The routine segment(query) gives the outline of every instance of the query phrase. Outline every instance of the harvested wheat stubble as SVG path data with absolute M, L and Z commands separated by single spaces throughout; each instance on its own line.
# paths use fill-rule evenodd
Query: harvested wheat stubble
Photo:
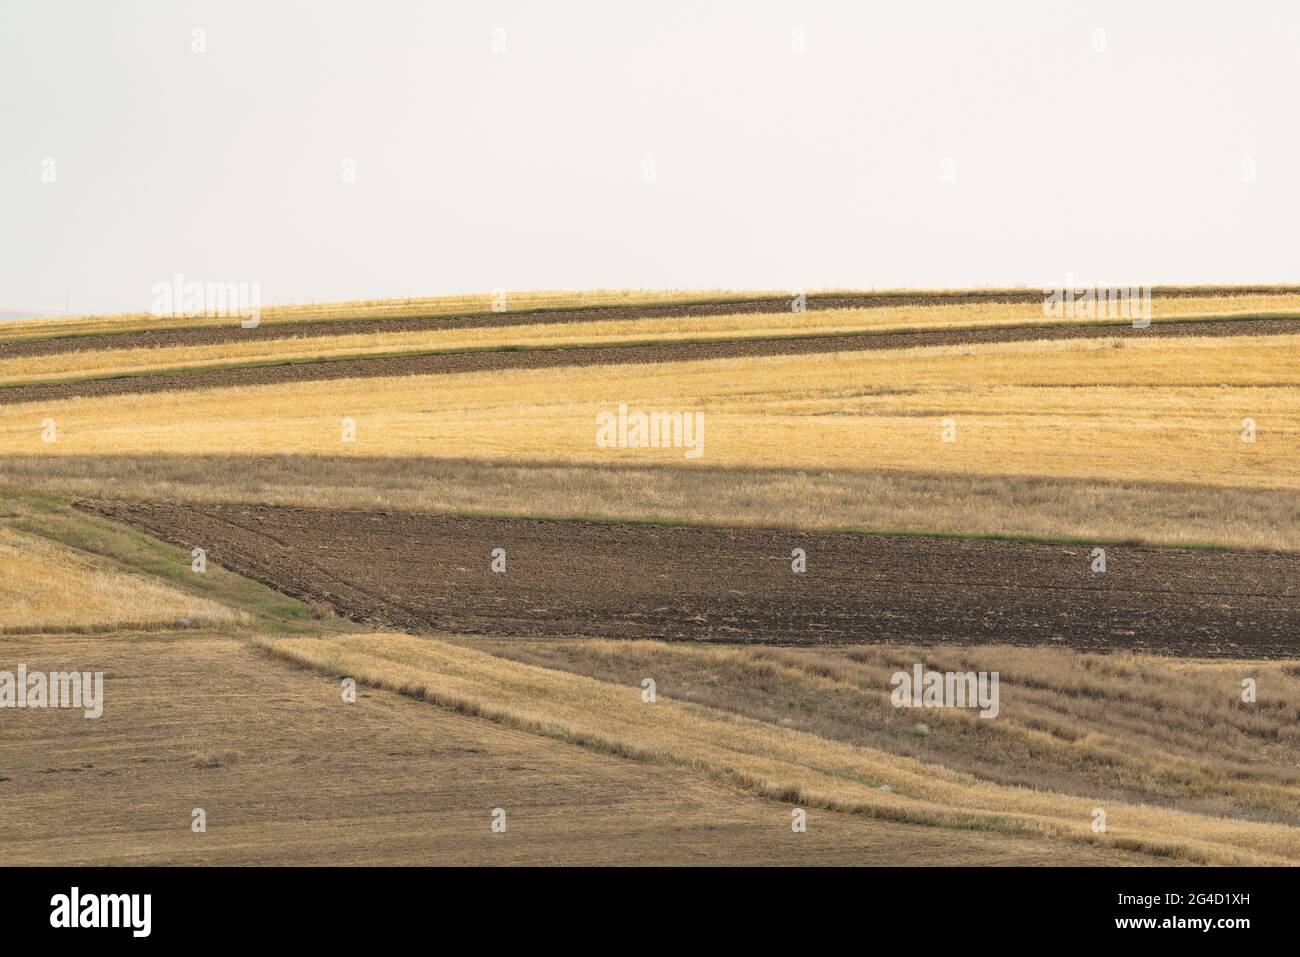
M 21 357 L 107 349 L 187 346 L 274 339 L 369 333 L 508 327 L 513 325 L 619 321 L 661 317 L 692 317 L 789 312 L 793 301 L 788 297 L 753 296 L 691 302 L 683 301 L 628 305 L 593 305 L 569 308 L 536 307 L 497 312 L 479 310 L 394 317 L 376 316 L 265 322 L 250 330 L 237 325 L 184 325 L 84 334 L 47 334 L 39 338 L 0 342 L 0 356 Z M 1043 302 L 1043 293 L 1036 289 L 1012 290 L 895 291 L 811 294 L 805 298 L 808 311 L 994 304 L 1030 304 Z M 1191 287 L 1153 289 L 1153 295 L 1161 299 L 1190 299 L 1209 296 L 1235 299 L 1256 296 L 1287 295 L 1299 292 L 1295 287 Z
M 244 506 L 81 502 L 80 507 L 142 528 L 180 545 L 205 547 L 212 561 L 304 600 L 326 602 L 346 617 L 374 626 L 417 632 L 445 631 L 493 635 L 564 635 L 779 644 L 833 644 L 875 642 L 1060 645 L 1093 651 L 1122 649 L 1180 656 L 1274 658 L 1300 655 L 1300 555 L 1122 547 L 1110 549 L 1107 573 L 1093 573 L 1089 547 L 1046 543 L 779 531 L 757 528 L 635 525 Z M 506 549 L 508 572 L 496 575 L 488 565 L 493 548 Z M 808 572 L 792 573 L 791 551 L 798 546 L 807 552 Z
M 26 661 L 33 671 L 84 667 L 107 672 L 109 689 L 104 715 L 90 722 L 75 712 L 28 709 L 4 711 L 4 766 L 0 770 L 0 841 L 8 862 L 50 866 L 629 865 L 834 865 L 943 863 L 979 866 L 1013 864 L 1160 864 L 1163 860 L 1121 850 L 1019 835 L 920 827 L 846 814 L 819 813 L 807 834 L 791 835 L 787 808 L 718 783 L 695 771 L 638 764 L 374 689 L 361 687 L 357 706 L 340 706 L 337 682 L 261 654 L 242 641 L 199 638 L 148 644 L 108 638 L 10 639 L 0 643 L 0 670 Z M 187 825 L 198 794 L 216 825 L 196 836 Z M 510 840 L 489 830 L 489 809 L 496 803 L 509 810 Z
M 1017 833 L 1036 833 L 1072 842 L 1105 843 L 1203 864 L 1293 864 L 1300 859 L 1300 829 L 1274 823 L 1201 815 L 1114 800 L 1113 793 L 1064 794 L 1039 788 L 1014 787 L 865 745 L 849 745 L 796 729 L 664 698 L 650 708 L 627 686 L 505 660 L 444 640 L 399 634 L 372 634 L 257 642 L 269 652 L 331 675 L 356 675 L 358 682 L 396 691 L 537 733 L 667 768 L 707 769 L 715 778 L 784 802 L 956 829 L 975 828 Z M 1103 798 L 1110 819 L 1104 836 L 1091 831 L 1091 812 Z
M 208 388 L 278 384 L 294 382 L 529 369 L 701 361 L 720 359 L 906 349 L 922 347 L 1081 339 L 1287 335 L 1300 334 L 1300 318 L 1251 318 L 1216 321 L 1160 322 L 1140 330 L 1126 324 L 1057 325 L 816 336 L 696 342 L 651 343 L 634 345 L 482 350 L 421 355 L 399 355 L 207 369 L 0 388 L 0 405 L 71 398 L 199 390 Z

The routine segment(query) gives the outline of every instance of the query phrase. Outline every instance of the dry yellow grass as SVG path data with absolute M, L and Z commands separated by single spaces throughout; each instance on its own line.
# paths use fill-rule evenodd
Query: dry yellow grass
M 225 625 L 244 620 L 246 616 L 209 600 L 187 594 L 146 577 L 116 569 L 109 563 L 65 546 L 0 524 L 0 634 L 27 633 L 89 633 L 131 629 L 142 630 L 167 626 Z
M 1214 544 L 1243 548 L 1300 550 L 1300 498 L 1286 489 L 1241 489 L 1133 481 L 1115 482 L 999 476 L 920 474 L 854 470 L 723 469 L 706 466 L 677 467 L 588 465 L 557 462 L 503 462 L 405 457 L 196 455 L 0 456 L 0 488 L 18 491 L 36 488 L 71 497 L 146 501 L 245 502 L 313 507 L 615 519 L 650 519 L 721 525 L 1010 535 L 1161 544 Z
M 465 638 L 456 640 L 500 656 L 631 687 L 653 675 L 659 695 L 712 707 L 854 745 L 864 745 L 966 771 L 983 779 L 1084 796 L 1119 798 L 1204 813 L 1300 825 L 1300 672 L 1295 662 L 1195 661 L 1126 654 L 1087 654 L 1047 647 L 919 648 L 877 645 L 824 648 L 769 648 L 750 646 L 699 646 L 677 642 L 537 639 Z M 996 719 L 983 719 L 965 709 L 895 709 L 887 699 L 891 675 L 918 662 L 940 671 L 999 671 L 1001 708 Z M 1248 677 L 1257 681 L 1258 701 L 1243 704 L 1241 681 Z M 924 737 L 914 733 L 918 720 L 928 727 Z
M 1230 819 L 1119 801 L 1105 801 L 1107 831 L 1093 834 L 1091 824 L 1098 799 L 998 784 L 942 766 L 670 699 L 646 704 L 637 685 L 617 685 L 574 674 L 505 660 L 468 647 L 402 635 L 365 635 L 323 639 L 287 639 L 260 643 L 272 653 L 321 670 L 429 700 L 437 704 L 604 751 L 649 762 L 700 769 L 746 790 L 793 803 L 938 826 L 1035 833 L 1075 842 L 1098 843 L 1206 864 L 1292 864 L 1300 862 L 1300 829 L 1282 825 Z
M 1253 337 L 1041 342 L 859 353 L 321 382 L 9 405 L 0 409 L 0 454 L 244 454 L 285 452 L 478 458 L 498 460 L 545 459 L 587 463 L 670 463 L 689 468 L 681 448 L 597 448 L 595 417 L 625 401 L 632 410 L 703 411 L 706 424 L 703 462 L 723 466 L 851 469 L 1198 483 L 1253 488 L 1300 487 L 1300 336 Z M 41 422 L 56 419 L 59 440 L 43 444 Z M 343 417 L 356 420 L 357 442 L 341 442 Z M 1257 422 L 1257 442 L 1241 441 L 1244 418 Z M 952 418 L 957 441 L 941 442 L 941 421 Z
M 506 327 L 353 334 L 235 342 L 210 345 L 72 352 L 45 356 L 0 359 L 0 385 L 12 385 L 96 377 L 145 374 L 194 367 L 211 367 L 423 352 L 515 348 L 531 349 L 652 342 L 675 343 L 703 340 L 743 340 L 820 335 L 984 328 L 1020 325 L 1078 324 L 1074 318 L 1045 319 L 1040 304 L 992 304 L 829 310 L 796 314 L 792 312 L 521 325 Z M 1300 297 L 1239 297 L 1231 299 L 1180 298 L 1153 301 L 1154 321 L 1277 312 L 1300 312 Z

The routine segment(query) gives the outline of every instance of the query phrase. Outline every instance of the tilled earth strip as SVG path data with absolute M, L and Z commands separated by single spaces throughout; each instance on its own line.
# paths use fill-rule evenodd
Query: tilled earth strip
M 137 527 L 186 548 L 202 547 L 211 561 L 301 599 L 328 604 L 343 616 L 378 628 L 507 636 L 570 636 L 811 645 L 874 642 L 1067 646 L 1088 651 L 1124 650 L 1191 657 L 1278 658 L 1300 656 L 1300 555 L 1113 546 L 1104 573 L 1093 572 L 1090 546 L 1042 543 L 694 526 L 667 526 L 228 505 L 80 502 L 78 507 Z M 792 571 L 792 549 L 806 550 L 807 572 Z M 491 571 L 492 551 L 505 549 L 506 572 Z
M 112 349 L 178 347 L 308 337 L 506 327 L 523 325 L 621 321 L 642 319 L 778 313 L 791 311 L 792 298 L 762 298 L 693 303 L 671 303 L 466 313 L 445 315 L 280 322 L 266 322 L 253 329 L 244 329 L 235 320 L 228 326 L 181 326 L 140 331 L 57 337 L 0 343 L 0 358 L 15 358 Z M 1044 294 L 1038 289 L 949 292 L 883 292 L 842 295 L 815 295 L 806 297 L 807 311 L 1004 303 L 1009 304 L 1042 303 Z M 1196 288 L 1154 290 L 1157 298 L 1188 298 L 1208 295 L 1243 296 L 1300 292 L 1300 288 L 1240 287 L 1213 290 Z
M 1300 334 L 1300 318 L 1241 319 L 1154 323 L 1143 330 L 1127 324 L 1008 327 L 786 338 L 529 349 L 507 349 L 298 362 L 262 366 L 218 368 L 48 384 L 0 387 L 0 404 L 93 397 L 358 378 L 431 375 L 526 369 L 698 361 L 717 359 L 900 349 L 935 346 L 1125 337 L 1209 337 Z
M 467 314 L 264 323 L 252 329 L 243 329 L 235 320 L 228 326 L 176 327 L 143 331 L 41 339 L 0 344 L 0 357 L 22 357 L 110 349 L 192 346 L 294 338 L 486 328 L 589 322 L 627 321 L 649 319 L 791 312 L 792 298 L 763 298 L 701 303 L 680 303 L 523 310 Z M 807 297 L 807 311 L 914 306 L 1041 302 L 1044 296 L 1036 291 L 947 294 L 873 294 Z

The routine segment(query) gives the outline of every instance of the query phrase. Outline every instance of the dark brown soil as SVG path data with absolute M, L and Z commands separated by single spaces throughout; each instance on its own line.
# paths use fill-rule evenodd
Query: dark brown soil
M 898 349 L 929 346 L 1116 337 L 1274 335 L 1300 333 L 1300 319 L 1269 318 L 1155 323 L 1140 331 L 1129 325 L 1034 326 L 821 336 L 782 339 L 531 349 L 508 349 L 407 356 L 386 356 L 180 372 L 173 374 L 132 376 L 75 382 L 0 388 L 0 404 L 84 397 L 135 394 L 357 378 L 444 374 L 521 369 L 693 361 L 730 358 Z
M 767 313 L 789 311 L 792 299 L 788 297 L 715 302 L 525 310 L 496 313 L 265 323 L 254 329 L 244 329 L 235 321 L 229 326 L 183 326 L 142 331 L 75 336 L 0 343 L 0 357 L 13 358 L 110 349 L 192 346 L 251 341 L 341 335 L 500 327 L 520 325 Z M 808 311 L 914 306 L 1043 302 L 1043 293 L 1040 289 L 949 292 L 886 292 L 806 297 Z M 1217 289 L 1192 288 L 1155 290 L 1161 298 L 1181 298 L 1206 295 L 1239 296 L 1295 292 L 1299 289 L 1264 287 Z
M 1275 658 L 1300 656 L 1300 555 L 1113 546 L 1105 574 L 1091 572 L 1089 545 L 823 533 L 762 529 L 591 523 L 249 506 L 81 502 L 79 507 L 134 525 L 184 547 L 203 547 L 212 561 L 302 599 L 330 604 L 340 614 L 376 628 L 512 636 L 583 636 L 806 645 L 860 642 L 1045 645 L 1097 651 L 1120 650 L 1193 657 Z M 807 552 L 807 572 L 791 572 L 791 549 Z M 506 549 L 507 572 L 490 571 L 491 552 Z

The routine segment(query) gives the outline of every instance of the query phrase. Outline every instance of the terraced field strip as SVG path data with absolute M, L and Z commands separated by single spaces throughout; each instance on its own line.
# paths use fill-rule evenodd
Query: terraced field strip
M 212 561 L 303 600 L 328 603 L 341 615 L 370 626 L 411 631 L 498 635 L 587 636 L 803 645 L 891 642 L 1067 646 L 1090 651 L 1122 649 L 1177 656 L 1275 658 L 1300 656 L 1300 555 L 1127 547 L 1110 548 L 1106 573 L 1094 573 L 1088 546 L 1022 542 L 728 528 L 531 520 L 243 506 L 89 502 L 80 506 L 184 546 L 206 548 Z M 495 548 L 505 549 L 508 571 L 494 574 L 489 565 Z M 800 547 L 807 553 L 807 572 L 792 572 L 792 551 Z
M 110 376 L 28 384 L 0 385 L 0 405 L 85 397 L 190 391 L 226 386 L 245 386 L 345 379 L 457 374 L 492 371 L 709 361 L 713 360 L 1023 342 L 1111 339 L 1204 338 L 1300 334 L 1300 318 L 1251 318 L 1226 320 L 1163 321 L 1139 330 L 1129 324 L 1037 325 L 871 334 L 791 335 L 774 338 L 733 337 L 709 341 L 646 342 L 621 345 L 572 344 L 561 347 L 511 347 L 360 357 L 317 358 L 306 356 L 252 363 L 135 372 L 124 370 Z
M 6 339 L 15 332 L 0 325 L 0 356 L 30 356 L 111 349 L 209 345 L 251 341 L 343 335 L 502 328 L 529 325 L 617 322 L 669 317 L 682 318 L 781 313 L 791 314 L 792 298 L 732 298 L 707 302 L 670 302 L 572 308 L 517 308 L 499 312 L 490 311 L 486 303 L 476 311 L 390 317 L 365 317 L 263 322 L 255 328 L 246 330 L 230 319 L 217 324 L 210 319 L 149 329 L 91 333 Z M 877 295 L 809 296 L 807 302 L 808 311 L 940 306 L 985 303 L 1008 303 L 1041 304 L 1042 296 L 1036 293 L 1033 297 L 1008 294 L 968 294 L 961 296 L 887 296 Z
M 733 358 L 707 361 L 495 371 L 448 376 L 400 376 L 174 392 L 163 398 L 128 395 L 0 405 L 0 455 L 240 454 L 388 455 L 510 461 L 545 459 L 597 465 L 709 465 L 751 468 L 844 469 L 1186 483 L 1243 488 L 1300 488 L 1300 335 L 1081 340 Z M 687 458 L 682 441 L 650 445 L 599 441 L 598 422 L 624 405 L 633 410 L 691 413 L 706 417 L 699 458 Z M 340 429 L 347 418 L 357 425 L 357 441 L 348 443 Z M 1242 441 L 1245 419 L 1257 423 L 1257 442 Z M 46 441 L 44 421 L 57 422 L 57 441 Z M 944 419 L 951 420 L 954 441 L 943 441 Z
M 42 323 L 0 323 L 0 359 L 31 357 L 110 349 L 167 348 L 273 341 L 278 339 L 484 329 L 507 329 L 519 326 L 579 324 L 628 323 L 653 319 L 697 319 L 733 316 L 792 315 L 792 298 L 735 296 L 703 301 L 686 300 L 608 305 L 594 304 L 578 308 L 528 307 L 493 313 L 484 302 L 477 311 L 435 310 L 430 314 L 380 314 L 376 316 L 339 314 L 327 319 L 312 319 L 312 311 L 289 312 L 281 319 L 271 314 L 255 328 L 245 329 L 234 319 L 198 318 L 180 321 L 104 319 L 85 326 L 82 320 Z M 805 314 L 857 310 L 880 314 L 879 322 L 903 327 L 967 323 L 969 318 L 999 317 L 1027 323 L 1043 320 L 1043 293 L 1037 290 L 936 293 L 864 293 L 807 296 Z M 1271 315 L 1300 312 L 1300 291 L 1243 288 L 1231 290 L 1167 289 L 1152 297 L 1152 319 L 1198 316 Z
M 260 309 L 261 326 L 391 319 L 493 315 L 503 304 L 497 293 L 477 295 L 378 299 L 266 306 Z M 239 325 L 242 320 L 229 314 L 186 317 L 138 312 L 121 314 L 0 321 L 0 342 L 55 338 L 161 332 L 178 329 L 221 329 Z M 776 296 L 772 291 L 681 290 L 598 290 L 590 291 L 524 291 L 508 293 L 505 304 L 511 314 L 559 310 L 581 311 L 589 309 L 637 306 L 699 304 L 742 301 Z M 1206 290 L 1207 294 L 1248 294 L 1249 290 Z M 1287 294 L 1285 289 L 1264 287 L 1256 291 L 1272 295 Z M 227 301 L 237 304 L 227 293 Z
M 893 335 L 975 329 L 1055 326 L 1133 328 L 1123 319 L 1045 318 L 1037 305 L 983 304 L 979 305 L 873 309 L 829 309 L 800 313 L 784 312 L 711 316 L 666 316 L 598 321 L 521 323 L 485 328 L 372 331 L 364 324 L 336 327 L 331 335 L 262 338 L 256 329 L 226 343 L 157 345 L 114 349 L 110 338 L 103 349 L 59 352 L 47 355 L 10 354 L 0 348 L 0 386 L 28 385 L 231 367 L 281 364 L 291 362 L 456 353 L 475 351 L 691 343 L 882 334 Z M 1269 311 L 1276 303 L 1244 297 L 1238 300 L 1162 300 L 1153 304 L 1153 322 L 1229 320 L 1260 323 L 1258 330 L 1267 333 L 1280 319 L 1300 319 L 1300 300 L 1286 300 L 1289 312 Z M 1255 311 L 1246 313 L 1231 307 L 1246 303 Z M 1282 322 L 1281 329 L 1296 327 Z

